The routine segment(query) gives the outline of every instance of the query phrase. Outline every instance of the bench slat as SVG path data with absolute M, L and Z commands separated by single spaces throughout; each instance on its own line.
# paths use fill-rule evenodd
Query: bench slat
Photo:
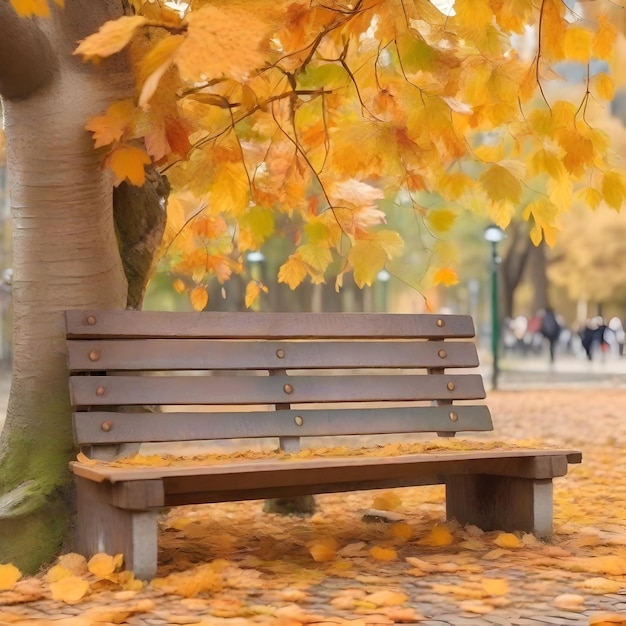
M 430 432 L 442 429 L 444 424 L 449 432 L 470 431 L 487 431 L 492 429 L 492 422 L 489 410 L 486 406 L 476 406 L 404 407 L 360 409 L 321 409 L 266 411 L 198 413 L 183 412 L 167 413 L 122 413 L 102 411 L 75 413 L 75 441 L 79 445 L 138 442 L 157 442 L 274 437 L 280 436 L 309 437 Z
M 71 338 L 106 336 L 119 338 L 148 337 L 247 338 L 267 339 L 316 337 L 337 338 L 365 338 L 378 337 L 409 338 L 440 338 L 445 337 L 470 338 L 475 335 L 473 320 L 468 315 L 394 314 L 344 313 L 300 313 L 198 312 L 181 313 L 149 311 L 86 311 L 73 310 L 65 312 L 67 336 Z
M 528 462 L 528 477 L 548 479 L 551 465 L 540 462 L 542 458 L 565 458 L 568 463 L 581 463 L 581 452 L 569 449 L 512 449 L 504 450 L 448 452 L 380 457 L 328 457 L 286 461 L 265 459 L 257 461 L 225 462 L 199 466 L 173 466 L 142 468 L 134 467 L 112 467 L 105 465 L 92 466 L 77 462 L 71 464 L 75 474 L 100 482 L 108 479 L 113 483 L 138 480 L 166 479 L 167 492 L 175 491 L 173 480 L 184 480 L 186 484 L 181 483 L 179 489 L 198 488 L 203 476 L 210 477 L 209 481 L 213 486 L 215 477 L 222 476 L 234 481 L 237 474 L 246 475 L 248 487 L 259 487 L 268 482 L 270 476 L 283 475 L 278 480 L 298 485 L 296 474 L 299 470 L 329 469 L 334 471 L 334 481 L 341 482 L 344 477 L 340 470 L 347 468 L 357 468 L 376 467 L 379 476 L 382 467 L 413 466 L 415 470 L 431 472 L 434 466 L 445 475 L 454 474 L 449 465 L 459 461 L 457 473 L 462 474 L 487 473 L 519 476 L 521 472 L 511 460 L 517 459 Z M 556 475 L 565 475 L 566 463 L 564 470 Z M 315 477 L 311 475 L 308 480 L 315 482 Z M 405 476 L 411 473 L 405 469 Z
M 190 404 L 231 404 L 235 405 L 316 402 L 373 402 L 396 401 L 482 399 L 485 395 L 482 378 L 479 374 L 453 375 L 399 375 L 287 376 L 246 376 L 244 381 L 242 376 L 71 376 L 70 381 L 70 392 L 72 404 L 76 406 L 87 406 L 153 404 L 171 405 Z
M 475 344 L 471 342 L 417 341 L 381 342 L 374 341 L 332 342 L 223 341 L 199 339 L 149 339 L 145 340 L 75 340 L 68 342 L 68 362 L 70 371 L 137 370 L 252 369 L 267 369 L 273 367 L 282 369 L 305 368 L 426 368 L 477 367 L 479 362 Z

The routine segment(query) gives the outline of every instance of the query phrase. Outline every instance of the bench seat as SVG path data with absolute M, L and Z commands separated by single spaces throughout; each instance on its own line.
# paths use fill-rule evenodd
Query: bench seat
M 93 460 L 71 463 L 78 490 L 78 550 L 87 555 L 102 551 L 124 554 L 126 565 L 140 578 L 153 578 L 157 568 L 157 517 L 160 509 L 170 506 L 436 484 L 446 485 L 446 517 L 486 529 L 523 530 L 544 538 L 552 532 L 552 478 L 566 475 L 569 464 L 581 462 L 580 451 L 565 449 L 531 449 L 508 446 L 492 449 L 437 449 L 417 454 L 324 456 L 296 454 L 304 437 L 351 437 L 358 449 L 377 435 L 427 433 L 450 437 L 461 431 L 487 432 L 493 428 L 481 376 L 476 373 L 478 362 L 472 319 L 467 316 L 364 314 L 165 313 L 121 311 L 67 311 L 66 316 L 71 399 L 74 406 L 75 442 Z M 286 458 L 272 456 L 251 460 L 180 463 L 145 467 L 106 461 L 148 443 L 158 443 L 174 456 L 182 442 L 205 440 L 213 442 L 273 437 Z

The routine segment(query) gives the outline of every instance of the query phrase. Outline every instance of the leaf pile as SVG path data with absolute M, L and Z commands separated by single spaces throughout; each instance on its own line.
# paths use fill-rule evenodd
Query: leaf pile
M 562 443 L 583 449 L 583 465 L 571 467 L 567 477 L 555 480 L 555 535 L 549 543 L 522 532 L 484 531 L 444 521 L 444 488 L 437 486 L 317 496 L 319 512 L 306 519 L 261 513 L 262 502 L 242 502 L 174 508 L 161 518 L 158 579 L 142 584 L 125 572 L 119 556 L 98 555 L 88 562 L 76 555 L 66 555 L 38 578 L 20 578 L 13 566 L 0 566 L 0 623 L 27 625 L 53 623 L 57 626 L 90 626 L 103 623 L 137 624 L 139 620 L 159 620 L 168 624 L 300 626 L 304 624 L 369 626 L 412 623 L 448 614 L 483 624 L 483 615 L 499 620 L 537 616 L 573 621 L 572 613 L 580 615 L 582 623 L 605 626 L 626 623 L 622 605 L 626 583 L 626 467 L 619 461 L 626 452 L 626 428 L 620 408 L 626 403 L 626 390 L 604 390 L 600 392 L 569 391 L 498 392 L 489 398 L 490 408 L 501 421 L 495 430 L 504 436 L 538 437 L 548 445 Z M 545 419 L 559 407 L 564 419 Z M 485 445 L 497 443 L 486 438 Z

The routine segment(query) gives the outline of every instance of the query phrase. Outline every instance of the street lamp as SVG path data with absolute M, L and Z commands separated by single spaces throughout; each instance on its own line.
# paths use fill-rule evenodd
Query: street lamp
M 504 232 L 498 225 L 490 224 L 484 231 L 484 239 L 491 244 L 492 251 L 491 262 L 491 314 L 492 328 L 491 345 L 493 362 L 492 377 L 492 389 L 497 389 L 498 385 L 499 367 L 499 346 L 500 330 L 499 317 L 498 294 L 498 264 L 501 262 L 497 252 L 497 245 L 506 237 Z

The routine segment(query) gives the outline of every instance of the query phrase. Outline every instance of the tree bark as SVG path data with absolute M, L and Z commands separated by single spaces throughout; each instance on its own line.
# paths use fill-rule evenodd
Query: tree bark
M 54 556 L 67 538 L 72 509 L 72 496 L 68 462 L 74 455 L 66 369 L 63 310 L 71 308 L 125 308 L 127 300 L 127 285 L 119 253 L 112 213 L 112 183 L 107 172 L 102 171 L 89 134 L 83 128 L 88 119 L 104 110 L 112 100 L 132 96 L 132 81 L 127 63 L 119 59 L 96 66 L 84 65 L 71 54 L 77 40 L 96 30 L 103 21 L 122 15 L 120 0 L 69 0 L 63 10 L 56 10 L 50 20 L 28 21 L 18 48 L 12 49 L 12 59 L 22 54 L 50 70 L 47 80 L 20 77 L 17 84 L 6 68 L 6 59 L 0 46 L 0 68 L 5 110 L 5 125 L 14 235 L 14 368 L 6 422 L 0 441 L 0 562 L 12 561 L 26 572 L 32 572 Z M 0 39 L 7 36 L 12 22 L 4 19 L 8 3 L 0 0 Z

